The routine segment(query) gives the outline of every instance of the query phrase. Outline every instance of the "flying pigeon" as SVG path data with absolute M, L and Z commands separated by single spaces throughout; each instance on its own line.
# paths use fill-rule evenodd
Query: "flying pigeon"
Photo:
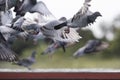
M 53 54 L 57 49 L 62 48 L 64 52 L 66 51 L 65 48 L 66 43 L 65 42 L 61 42 L 60 41 L 53 43 L 46 48 L 46 50 L 41 53 L 42 55 L 47 54 Z
M 60 30 L 55 30 L 54 27 L 55 26 L 60 24 L 64 22 L 65 21 L 66 21 L 65 17 L 64 19 L 56 19 L 54 16 L 48 9 L 44 3 L 40 1 L 41 2 L 39 2 L 29 11 L 31 12 L 22 25 L 22 29 L 23 29 L 27 32 L 29 33 L 29 31 L 37 31 L 34 33 L 42 32 L 42 34 L 48 38 L 54 39 L 52 40 L 55 41 L 63 41 L 68 42 L 66 41 L 70 42 L 73 41 L 78 42 L 80 38 L 81 38 L 76 30 L 72 28 L 70 28 L 70 33 L 67 33 L 66 31 L 66 27 L 64 28 L 58 29 Z M 38 18 L 34 19 L 28 18 L 30 17 L 35 14 L 38 14 L 39 16 Z M 41 21 L 40 19 L 42 19 L 40 18 L 45 19 Z M 25 17 L 27 13 L 26 13 L 24 17 Z M 29 29 L 31 30 L 28 30 Z
M 14 7 L 22 2 L 19 1 L 21 0 L 0 0 L 0 11 L 6 11 L 12 8 L 13 7 Z
M 38 25 L 33 23 L 34 24 L 30 24 L 29 21 L 26 25 L 25 20 L 27 20 L 23 17 L 19 17 L 17 20 L 9 24 L 5 24 L 4 27 L 2 27 L 1 31 L 2 29 L 2 34 L 5 34 L 6 32 L 6 36 L 8 33 L 8 35 L 13 36 L 17 38 L 22 38 L 20 39 L 26 40 L 31 37 L 32 40 L 33 36 L 38 34 L 39 33 L 39 29 Z M 6 30 L 7 29 L 9 30 Z
M 14 11 L 16 12 L 16 15 L 24 16 L 26 12 L 29 12 L 32 7 L 37 4 L 37 0 L 24 0 L 20 3 L 22 4 L 20 4 L 17 6 L 16 6 Z
M 98 12 L 92 12 L 89 10 L 90 4 L 88 3 L 92 0 L 85 0 L 85 2 L 84 2 L 82 7 L 81 8 L 73 17 L 73 18 L 70 19 L 65 22 L 62 23 L 54 27 L 55 29 L 59 29 L 65 26 L 71 27 L 74 28 L 80 28 L 88 26 L 90 24 L 94 23 L 96 19 L 98 16 L 103 16 L 99 13 L 101 12 L 96 11 Z
M 50 12 L 47 8 L 45 4 L 41 1 L 37 2 L 37 0 L 23 0 L 21 4 L 21 5 L 16 6 L 14 11 L 16 12 L 16 15 L 20 15 L 23 16 L 28 12 L 32 13 L 37 12 L 38 12 L 42 15 L 46 15 L 46 17 L 49 13 L 50 15 Z
M 52 55 L 54 52 L 60 48 L 62 48 L 65 53 L 66 51 L 66 47 L 68 47 L 75 44 L 75 42 L 64 42 L 58 41 L 56 42 L 55 42 L 48 46 L 41 54 L 43 55 L 48 54 Z
M 7 42 L 3 36 L 1 32 L 0 33 L 0 61 L 4 61 L 13 62 L 18 60 L 18 58 L 15 52 L 11 50 L 8 44 L 7 43 Z
M 77 50 L 73 55 L 74 57 L 78 57 L 83 55 L 86 54 L 93 53 L 94 52 L 98 52 L 103 50 L 107 48 L 108 48 L 109 44 L 106 42 L 98 40 L 89 40 L 85 45 Z

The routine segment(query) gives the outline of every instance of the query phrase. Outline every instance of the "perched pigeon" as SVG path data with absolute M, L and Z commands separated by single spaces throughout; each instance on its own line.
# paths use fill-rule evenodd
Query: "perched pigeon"
M 29 69 L 30 70 L 31 70 L 30 66 L 34 64 L 36 61 L 35 57 L 37 52 L 35 51 L 33 51 L 30 57 L 29 57 L 25 59 L 17 60 L 19 61 L 12 63 L 20 66 L 23 66 Z
M 106 42 L 98 40 L 90 40 L 85 44 L 86 45 L 76 51 L 73 55 L 75 57 L 77 57 L 82 56 L 82 55 L 91 53 L 101 51 L 107 48 L 108 48 L 109 44 Z
M 6 41 L 1 32 L 0 33 L 0 61 L 4 61 L 13 62 L 18 60 L 18 58 L 15 52 L 10 49 L 9 46 Z

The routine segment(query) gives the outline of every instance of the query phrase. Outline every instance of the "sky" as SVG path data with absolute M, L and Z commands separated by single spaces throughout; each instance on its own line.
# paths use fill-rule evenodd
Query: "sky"
M 85 0 L 40 0 L 38 1 L 43 1 L 51 12 L 58 18 L 62 17 L 63 16 L 68 17 L 66 18 L 71 18 L 81 7 L 84 1 Z M 108 21 L 112 19 L 114 16 L 115 15 L 119 14 L 120 12 L 120 7 L 119 9 L 120 1 L 120 0 L 93 0 L 89 3 L 91 4 L 90 10 L 93 12 L 98 11 L 103 15 L 103 19 L 105 20 L 109 20 Z
M 120 4 L 120 0 L 93 0 L 90 2 L 91 6 L 90 9 L 92 12 L 99 11 L 102 15 L 103 16 L 97 19 L 95 24 L 91 26 L 94 26 L 89 28 L 93 31 L 93 32 L 96 37 L 100 38 L 102 37 L 102 33 L 101 32 L 97 26 L 99 26 L 100 23 L 104 21 L 110 23 L 111 23 L 111 22 L 114 18 L 116 16 L 119 14 L 120 14 L 120 10 L 119 6 Z M 73 16 L 81 7 L 84 1 L 85 0 L 40 0 L 38 1 L 43 1 L 46 5 L 48 8 L 52 13 L 55 17 L 59 19 L 59 18 L 64 16 L 68 19 L 72 17 L 73 17 Z

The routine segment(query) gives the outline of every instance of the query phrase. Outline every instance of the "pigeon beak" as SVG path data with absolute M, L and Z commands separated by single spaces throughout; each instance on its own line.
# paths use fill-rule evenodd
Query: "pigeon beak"
M 98 12 L 98 16 L 101 16 L 102 17 L 101 13 Z
M 99 16 L 103 17 L 102 16 L 101 13 Z

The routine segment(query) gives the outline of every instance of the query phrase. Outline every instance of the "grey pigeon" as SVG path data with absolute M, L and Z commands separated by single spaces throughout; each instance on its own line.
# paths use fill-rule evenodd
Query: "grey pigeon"
M 14 11 L 15 11 L 17 16 L 18 15 L 24 16 L 26 12 L 29 12 L 31 8 L 35 5 L 36 5 L 37 1 L 38 0 L 23 0 L 21 4 L 17 6 L 16 6 Z
M 35 56 L 36 58 L 36 53 L 38 52 L 34 51 L 33 51 L 30 57 L 23 59 L 16 61 L 18 62 L 12 63 L 18 65 L 19 66 L 23 66 L 30 70 L 31 70 L 30 66 L 34 64 L 36 61 Z
M 39 14 L 47 16 L 51 16 L 52 14 L 48 9 L 45 4 L 41 1 L 39 1 L 36 5 L 31 8 L 29 12 L 34 13 L 34 12 L 38 12 Z
M 74 57 L 78 57 L 83 55 L 86 54 L 93 53 L 94 52 L 98 52 L 103 50 L 107 48 L 108 48 L 109 44 L 106 42 L 98 40 L 89 40 L 85 45 L 77 50 L 73 55 Z
M 14 23 L 13 22 L 11 26 L 7 26 L 18 31 L 24 32 L 24 31 L 21 27 L 23 23 L 25 20 L 25 18 L 23 17 L 18 18 Z
M 77 33 L 75 29 L 71 28 L 70 29 L 71 32 L 70 33 L 66 33 L 65 31 L 66 27 L 64 28 L 59 29 L 61 30 L 55 30 L 54 27 L 55 26 L 66 20 L 65 18 L 58 20 L 53 19 L 55 20 L 50 20 L 43 22 L 45 23 L 39 22 L 38 23 L 31 19 L 27 18 L 26 19 L 23 25 L 22 29 L 23 29 L 27 32 L 29 33 L 30 30 L 30 34 L 32 30 L 33 31 L 36 33 L 40 32 L 46 37 L 51 39 L 55 41 L 67 41 L 65 42 L 70 41 L 76 41 L 76 42 L 81 38 L 78 33 Z
M 70 19 L 65 22 L 63 22 L 63 23 L 58 25 L 53 28 L 58 29 L 59 29 L 65 26 L 71 27 L 74 28 L 80 28 L 88 26 L 90 24 L 94 23 L 96 19 L 98 16 L 103 16 L 99 13 L 101 12 L 94 12 L 94 13 L 90 11 L 89 10 L 90 4 L 88 3 L 92 0 L 85 0 L 85 1 L 82 7 L 73 17 L 73 18 Z
M 30 35 L 24 31 L 25 32 L 21 32 L 17 30 L 19 29 L 15 30 L 14 29 L 4 26 L 0 26 L 0 30 L 2 34 L 6 40 L 6 41 L 9 45 L 10 46 L 15 40 L 20 39 L 24 40 L 25 42 L 27 40 L 29 36 L 33 36 L 31 35 Z
M 21 27 L 21 29 L 27 32 L 28 34 L 41 32 L 45 37 L 53 39 L 55 41 L 63 41 L 67 42 L 67 41 L 71 42 L 69 41 L 74 41 L 79 42 L 77 41 L 81 38 L 78 33 L 79 32 L 77 32 L 73 29 L 71 27 L 70 32 L 71 33 L 67 33 L 65 32 L 66 28 L 63 28 L 59 30 L 55 30 L 54 27 L 55 26 L 62 23 L 66 21 L 66 20 L 65 18 L 61 19 L 59 19 L 59 20 L 54 17 L 54 15 L 52 15 L 52 14 L 48 9 L 45 4 L 41 1 L 39 2 L 32 6 L 32 7 L 29 12 L 31 12 L 30 15 L 34 14 L 36 13 L 40 15 L 40 17 L 36 17 L 38 18 L 36 20 L 28 18 L 32 16 L 30 16 L 27 18 L 26 19 Z M 45 21 L 41 20 L 40 21 L 41 17 L 41 16 L 46 18 Z M 17 27 L 15 28 L 14 26 L 14 29 L 17 29 Z M 30 1 L 32 0 L 28 0 L 28 2 Z M 38 22 L 41 21 L 43 22 Z M 25 15 L 26 17 L 26 14 Z M 28 30 L 29 29 L 31 30 Z M 31 32 L 32 31 L 34 32 Z
M 33 23 L 26 23 L 28 24 L 24 23 L 28 21 L 25 20 L 27 19 L 23 17 L 19 17 L 18 19 L 11 24 L 9 25 L 8 23 L 6 26 L 20 32 L 27 32 L 29 34 L 38 34 L 40 29 L 39 30 L 40 25 Z
M 70 31 L 68 34 L 66 31 L 67 28 L 65 27 L 58 30 L 55 30 L 54 27 L 55 26 L 63 22 L 64 21 L 57 20 L 53 20 L 51 21 L 50 21 L 41 27 L 40 26 L 40 30 L 43 34 L 45 36 L 48 38 L 50 38 L 54 41 L 56 42 L 57 41 L 70 42 L 78 42 L 78 41 L 81 37 L 81 35 L 80 37 L 78 33 L 75 29 L 71 28 L 69 29 Z
M 37 2 L 37 0 L 23 0 L 21 4 L 17 6 L 16 6 L 14 11 L 16 12 L 16 15 L 24 16 L 26 13 L 27 12 L 33 13 L 36 12 L 40 13 L 42 15 L 48 16 L 48 14 L 52 14 L 51 13 L 46 6 L 42 1 Z
M 4 61 L 13 62 L 18 60 L 18 58 L 15 52 L 10 49 L 8 44 L 7 43 L 7 42 L 3 36 L 1 32 L 0 33 L 0 61 Z
M 20 3 L 21 3 L 20 0 L 0 0 L 0 11 L 6 11 L 12 8 L 13 7 L 14 7 Z
M 66 51 L 66 47 L 68 47 L 75 44 L 75 42 L 64 42 L 59 41 L 55 42 L 48 46 L 41 54 L 43 55 L 47 54 L 51 54 L 51 55 L 57 50 L 60 48 L 62 48 L 65 53 Z
M 66 51 L 65 47 L 67 43 L 65 42 L 58 41 L 54 43 L 53 43 L 46 48 L 46 50 L 41 53 L 42 55 L 47 54 L 52 54 L 58 49 L 62 47 L 63 51 L 65 52 Z
M 11 35 L 12 36 L 17 37 L 15 38 L 20 38 L 26 40 L 31 37 L 38 34 L 40 29 L 39 29 L 38 25 L 39 26 L 38 24 L 29 24 L 31 23 L 27 24 L 24 25 L 24 23 L 26 19 L 23 17 L 18 18 L 15 22 L 14 22 L 11 24 L 7 24 L 3 27 L 5 28 L 2 28 L 3 31 L 1 32 L 5 34 L 5 32 Z M 5 31 L 7 30 L 3 30 L 7 27 L 9 28 L 6 28 L 10 30 Z M 14 30 L 11 30 L 12 29 Z

